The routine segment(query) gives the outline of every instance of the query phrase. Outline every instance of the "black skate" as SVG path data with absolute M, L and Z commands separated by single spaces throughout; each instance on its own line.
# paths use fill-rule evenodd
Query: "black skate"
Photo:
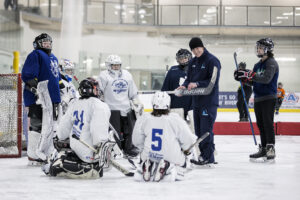
M 209 162 L 209 160 L 204 160 L 200 155 L 198 159 L 198 160 L 191 159 L 190 162 L 196 166 L 198 166 L 202 168 L 207 168 L 205 167 L 210 168 L 211 168 L 215 165 L 213 164 L 217 164 L 217 162 Z
M 166 174 L 167 171 L 170 166 L 170 163 L 169 162 L 162 159 L 161 159 L 157 166 L 155 171 L 154 178 L 153 180 L 157 182 L 158 182 L 163 179 L 163 178 Z
M 255 159 L 259 158 L 266 157 L 266 148 L 261 146 L 260 144 L 259 147 L 258 152 L 253 154 L 249 155 L 250 159 Z

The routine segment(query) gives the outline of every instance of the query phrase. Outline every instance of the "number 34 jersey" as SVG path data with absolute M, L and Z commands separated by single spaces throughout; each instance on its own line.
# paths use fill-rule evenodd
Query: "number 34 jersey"
M 195 135 L 191 131 L 186 122 L 176 113 L 171 113 L 157 117 L 153 116 L 152 114 L 146 113 L 141 117 L 137 120 L 134 129 L 132 139 L 133 143 L 141 152 L 141 156 L 144 161 L 147 157 L 148 158 L 156 162 L 158 162 L 161 158 L 175 164 L 182 166 L 185 161 L 185 157 L 182 150 L 187 150 L 197 139 Z
M 108 140 L 109 120 L 111 114 L 108 105 L 99 99 L 94 97 L 91 97 L 87 99 L 78 99 L 68 107 L 66 114 L 64 115 L 59 123 L 58 131 L 57 135 L 60 140 L 63 140 L 69 137 L 71 149 L 75 152 L 80 159 L 86 162 L 90 163 L 95 162 L 93 155 L 93 151 L 91 150 L 76 139 L 71 136 L 75 135 L 82 140 L 87 143 L 91 146 L 95 147 L 99 145 L 100 143 Z

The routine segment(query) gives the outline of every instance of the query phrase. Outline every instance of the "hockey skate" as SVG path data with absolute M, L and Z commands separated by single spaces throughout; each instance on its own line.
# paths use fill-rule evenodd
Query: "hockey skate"
M 267 144 L 266 149 L 266 156 L 267 160 L 272 160 L 276 157 L 274 145 L 272 144 Z
M 217 164 L 217 162 L 209 162 L 209 160 L 205 160 L 201 157 L 203 156 L 199 156 L 198 160 L 191 159 L 190 162 L 199 168 L 214 168 L 214 164 Z
M 275 153 L 275 151 L 273 145 L 270 147 L 269 148 L 269 160 L 267 154 L 267 149 L 266 147 L 262 147 L 260 144 L 259 147 L 258 152 L 253 154 L 249 155 L 251 163 L 252 162 L 257 163 L 261 163 L 270 162 L 270 163 L 274 161 Z
M 152 172 L 153 162 L 148 159 L 143 163 L 142 167 L 143 173 L 143 177 L 144 181 L 148 182 L 148 180 L 149 182 L 152 174 Z
M 159 181 L 163 179 L 163 178 L 166 174 L 167 171 L 170 166 L 170 163 L 169 162 L 162 159 L 161 159 L 159 163 L 157 165 L 155 172 L 153 181 L 159 182 Z

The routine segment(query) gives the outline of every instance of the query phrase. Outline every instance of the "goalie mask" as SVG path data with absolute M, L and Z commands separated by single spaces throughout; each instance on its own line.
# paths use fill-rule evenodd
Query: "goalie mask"
M 50 37 L 47 33 L 43 33 L 41 34 L 35 38 L 35 39 L 33 43 L 33 44 L 34 49 L 40 49 L 47 53 L 49 55 L 51 54 L 52 46 L 52 40 L 51 35 Z
M 122 63 L 121 58 L 117 55 L 109 55 L 106 60 L 105 62 L 106 68 L 107 66 L 108 71 L 114 74 L 116 74 L 120 72 L 121 71 L 121 67 Z
M 268 52 L 272 53 L 274 48 L 274 44 L 271 38 L 263 38 L 256 42 L 256 55 L 260 58 L 264 56 L 265 54 L 266 56 Z M 263 49 L 263 53 L 259 52 L 259 49 Z
M 99 86 L 98 82 L 94 79 L 90 77 L 85 79 L 80 82 L 78 90 L 80 95 L 81 95 L 81 98 L 98 97 L 99 95 Z
M 176 54 L 176 60 L 178 63 L 180 65 L 184 67 L 188 66 L 189 61 L 192 59 L 192 55 L 191 52 L 186 49 L 180 49 Z
M 169 95 L 165 92 L 159 91 L 155 93 L 152 100 L 153 109 L 162 110 L 166 110 L 170 109 L 170 104 L 171 100 Z

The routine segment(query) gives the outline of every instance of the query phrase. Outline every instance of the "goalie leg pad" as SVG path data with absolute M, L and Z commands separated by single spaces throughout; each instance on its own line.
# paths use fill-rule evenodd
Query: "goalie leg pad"
M 39 159 L 39 158 L 36 153 L 37 147 L 38 149 L 38 145 L 40 138 L 41 134 L 35 131 L 29 131 L 28 134 L 28 140 L 27 153 L 28 157 L 35 160 L 35 159 Z
M 58 176 L 71 178 L 78 179 L 89 179 L 98 178 L 103 176 L 103 170 L 99 163 L 87 163 L 80 160 L 74 152 L 66 151 L 59 153 L 59 157 L 50 165 L 50 169 L 49 172 L 51 176 Z

